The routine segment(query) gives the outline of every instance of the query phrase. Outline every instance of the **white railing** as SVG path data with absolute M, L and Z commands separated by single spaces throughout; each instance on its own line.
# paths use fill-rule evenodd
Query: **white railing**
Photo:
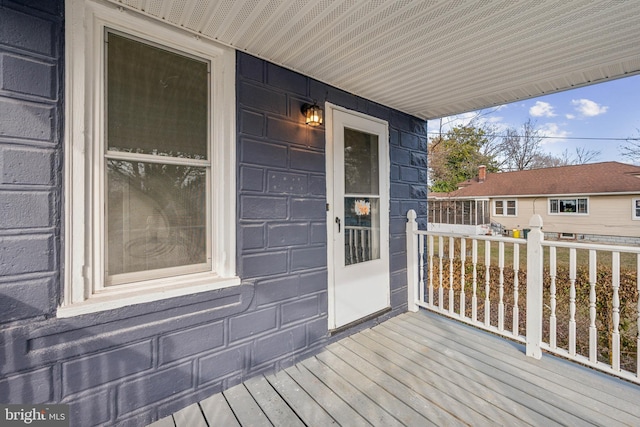
M 355 226 L 345 226 L 345 261 L 347 265 L 358 263 L 374 259 L 374 245 L 372 242 L 372 231 L 371 227 Z
M 640 384 L 640 359 L 637 350 L 640 346 L 640 316 L 639 295 L 640 247 L 631 247 L 544 240 L 540 215 L 533 215 L 527 239 L 486 236 L 473 236 L 418 230 L 415 211 L 409 211 L 407 227 L 407 246 L 408 306 L 412 312 L 422 307 L 524 343 L 528 357 L 541 358 L 543 350 L 548 351 Z

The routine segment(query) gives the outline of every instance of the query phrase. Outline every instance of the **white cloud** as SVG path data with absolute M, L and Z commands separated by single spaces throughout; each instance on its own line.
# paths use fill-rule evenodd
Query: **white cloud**
M 538 101 L 529 110 L 529 114 L 535 117 L 553 117 L 557 114 L 554 113 L 554 107 L 550 104 L 546 102 Z
M 600 105 L 597 103 L 588 99 L 584 99 L 573 100 L 571 101 L 575 108 L 581 115 L 589 117 L 597 116 L 606 113 L 609 107 L 607 106 Z
M 539 127 L 540 135 L 546 137 L 541 140 L 541 144 L 550 144 L 559 142 L 564 140 L 570 134 L 567 130 L 562 130 L 557 123 L 546 123 Z
M 570 120 L 574 119 L 577 117 L 573 114 L 566 114 L 565 117 Z

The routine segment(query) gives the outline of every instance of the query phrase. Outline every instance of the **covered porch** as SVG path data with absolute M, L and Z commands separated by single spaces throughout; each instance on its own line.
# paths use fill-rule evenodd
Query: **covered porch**
M 278 373 L 258 376 L 151 424 L 155 427 L 169 426 L 254 425 L 296 426 L 357 425 L 592 425 L 640 425 L 640 388 L 625 381 L 550 355 L 538 360 L 525 356 L 525 346 L 421 309 L 415 313 L 407 313 L 329 345 L 324 351 Z

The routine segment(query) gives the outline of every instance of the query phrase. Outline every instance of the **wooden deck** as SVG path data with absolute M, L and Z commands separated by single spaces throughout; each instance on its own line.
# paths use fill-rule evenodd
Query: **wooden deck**
M 259 376 L 156 422 L 152 426 L 202 427 L 211 426 L 369 426 L 532 425 L 536 426 L 569 425 L 640 426 L 640 387 L 547 354 L 539 361 L 525 357 L 523 346 L 424 311 L 405 314 L 328 346 L 323 352 L 274 375 Z

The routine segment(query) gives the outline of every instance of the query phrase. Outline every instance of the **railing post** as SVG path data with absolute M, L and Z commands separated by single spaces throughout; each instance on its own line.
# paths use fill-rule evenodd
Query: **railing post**
M 407 213 L 406 233 L 407 271 L 407 276 L 408 310 L 412 312 L 418 312 L 418 307 L 417 303 L 419 292 L 418 251 L 418 236 L 416 232 L 418 229 L 418 225 L 416 221 L 417 215 L 414 210 L 409 210 Z
M 540 215 L 536 214 L 531 217 L 529 224 L 530 230 L 527 239 L 527 254 L 526 311 L 526 355 L 539 360 L 542 356 L 542 351 L 541 347 L 542 339 L 543 292 L 543 255 L 542 244 L 544 237 L 542 230 L 543 221 Z

